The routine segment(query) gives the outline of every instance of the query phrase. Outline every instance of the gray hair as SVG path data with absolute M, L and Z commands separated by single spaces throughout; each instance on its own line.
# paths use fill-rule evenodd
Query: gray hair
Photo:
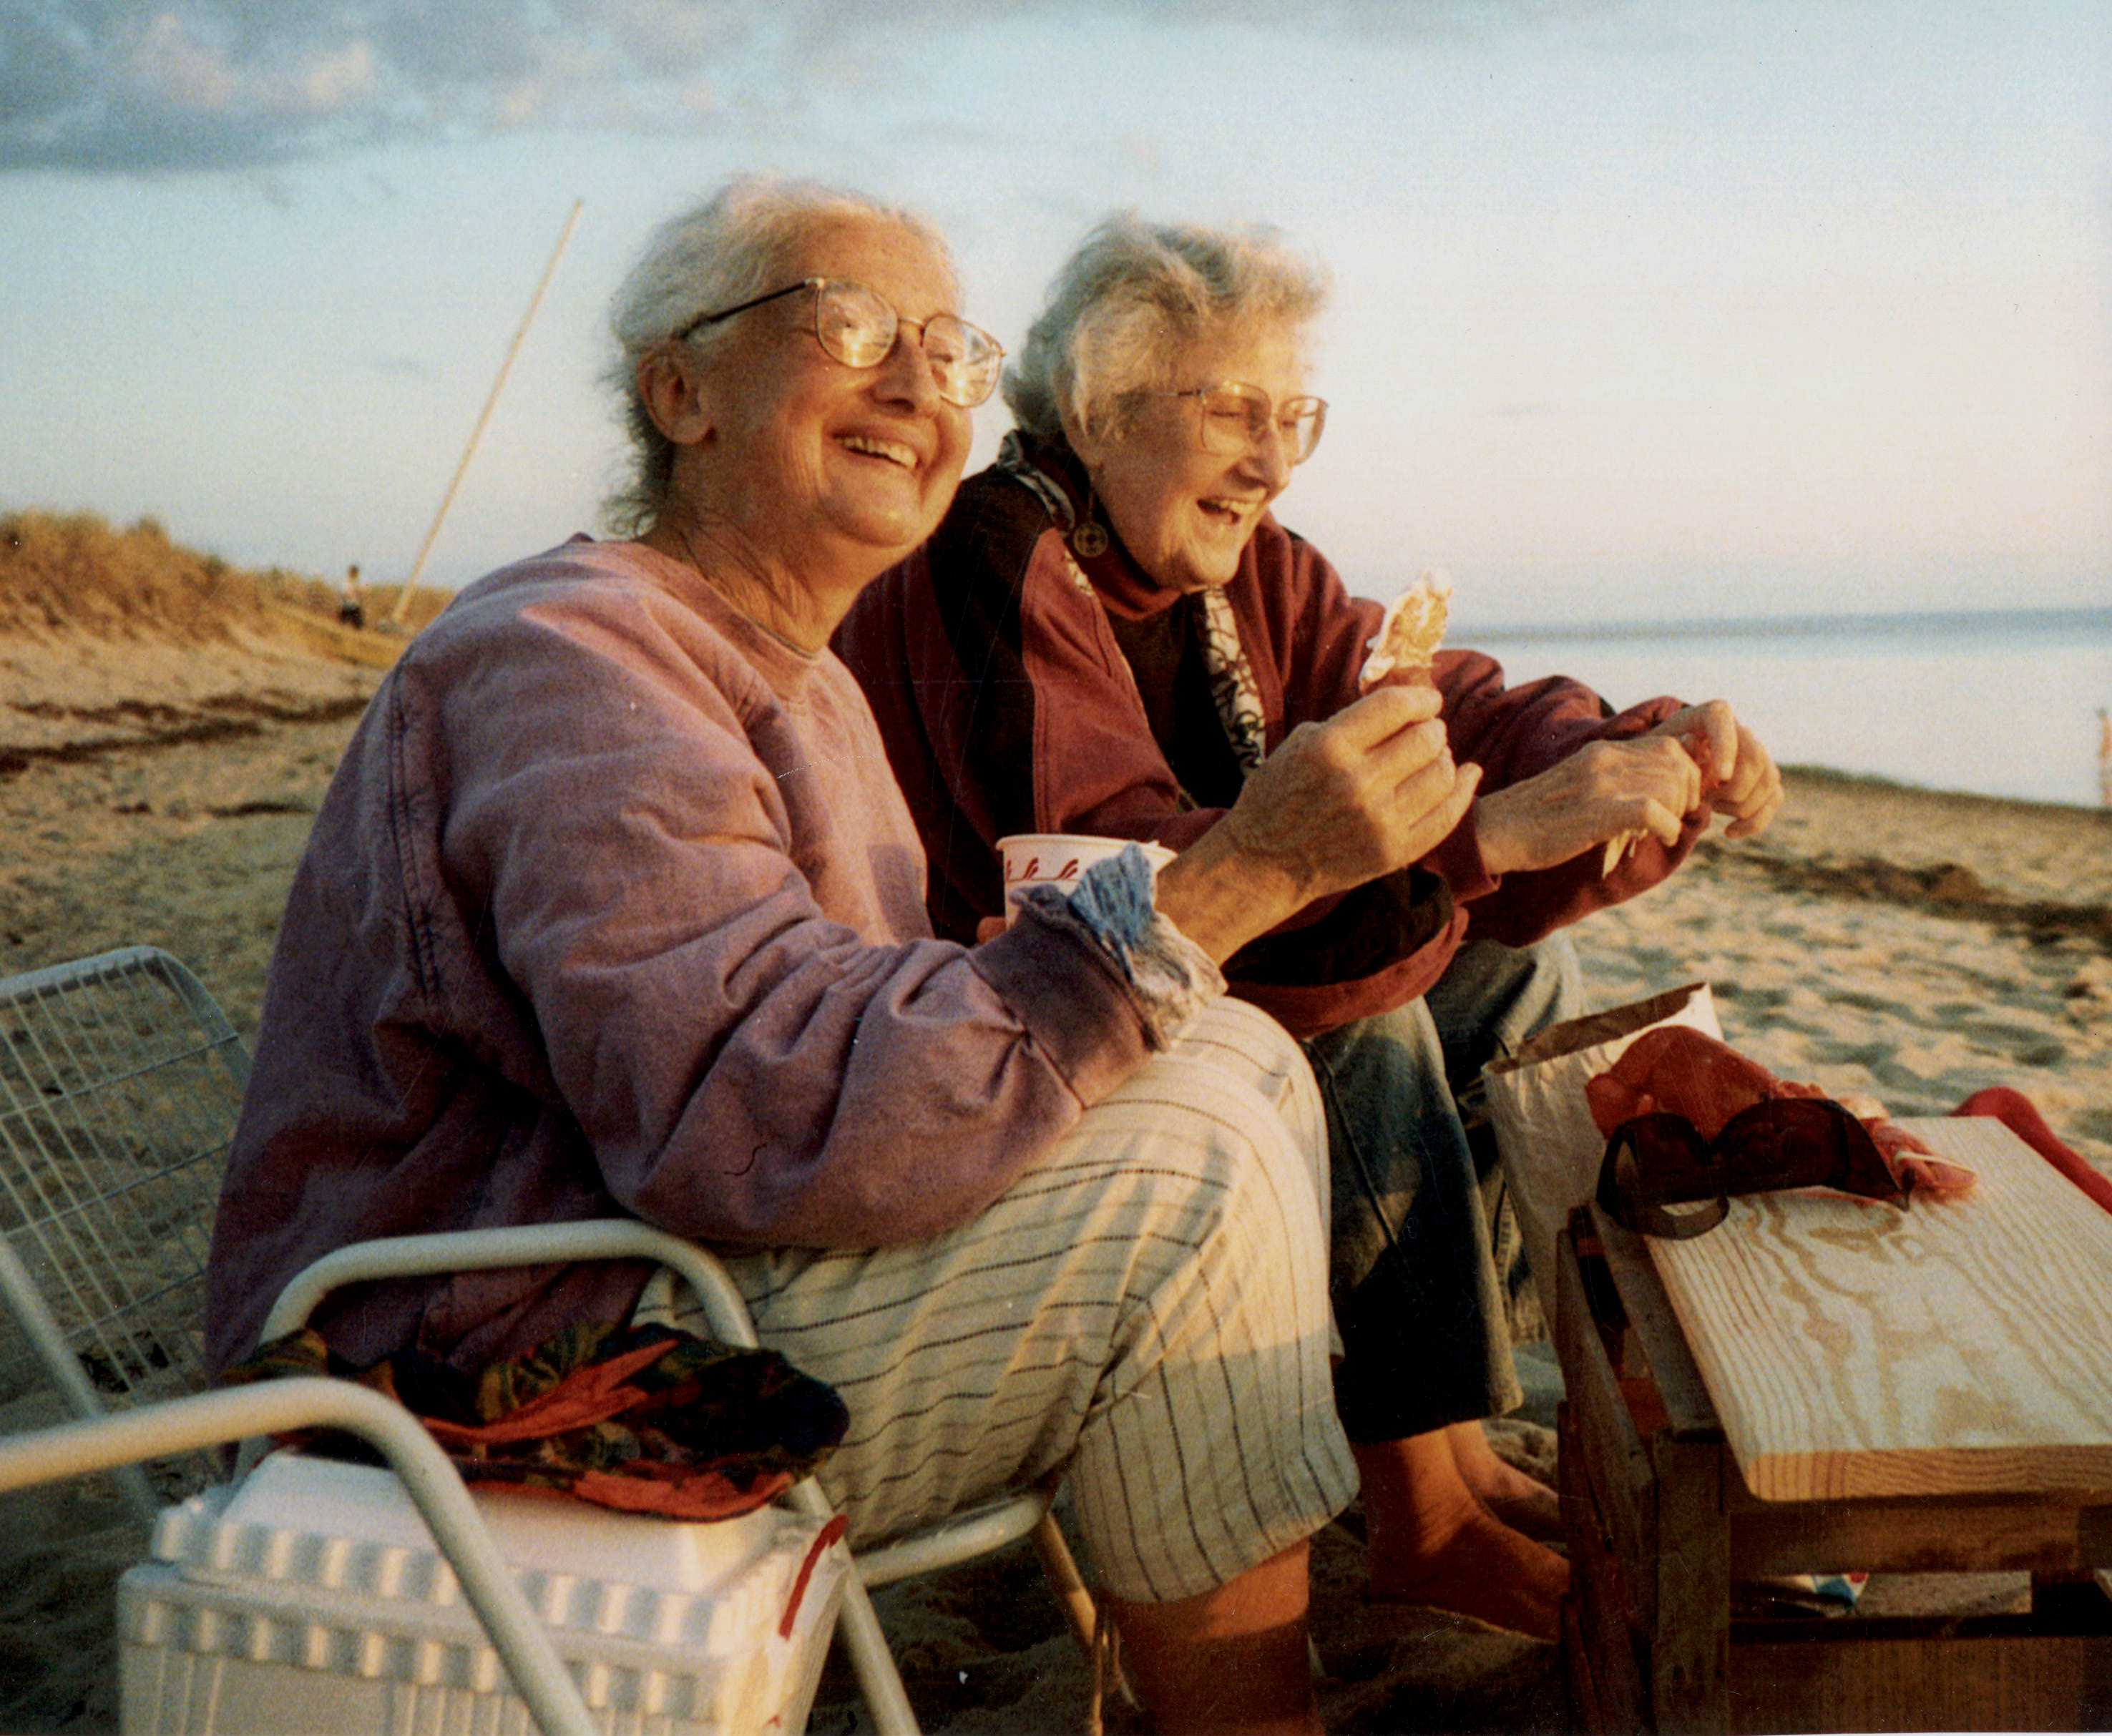
M 743 176 L 711 198 L 667 220 L 653 235 L 615 293 L 608 319 L 615 349 L 603 372 L 603 383 L 617 398 L 630 446 L 628 476 L 603 503 L 602 516 L 608 529 L 632 537 L 649 529 L 666 507 L 675 448 L 653 423 L 638 390 L 637 375 L 641 361 L 704 313 L 735 305 L 781 286 L 776 280 L 811 237 L 846 221 L 877 222 L 908 230 L 932 248 L 953 278 L 954 266 L 944 239 L 927 220 L 859 193 L 805 181 Z M 687 342 L 704 354 L 724 339 L 723 326 L 702 328 Z
M 1022 353 L 1004 375 L 1003 395 L 1022 429 L 1046 439 L 1059 439 L 1066 413 L 1080 429 L 1100 435 L 1119 433 L 1137 393 L 1172 387 L 1181 351 L 1205 334 L 1249 329 L 1296 329 L 1310 322 L 1324 307 L 1331 285 L 1325 269 L 1295 250 L 1277 230 L 1259 225 L 1228 229 L 1145 222 L 1132 211 L 1112 215 L 1095 228 L 1058 271 L 1043 311 L 1029 329 Z

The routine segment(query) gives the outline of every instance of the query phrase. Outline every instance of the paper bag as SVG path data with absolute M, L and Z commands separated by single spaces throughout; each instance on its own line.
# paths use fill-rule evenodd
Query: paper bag
M 1591 1116 L 1583 1088 L 1586 1080 L 1605 1070 L 1645 1031 L 1663 1025 L 1689 1025 L 1720 1040 L 1722 1034 L 1708 984 L 1695 983 L 1639 1002 L 1554 1025 L 1529 1038 L 1516 1056 L 1495 1061 L 1483 1070 L 1488 1108 L 1524 1241 L 1527 1258 L 1549 1321 L 1555 1318 L 1555 1240 L 1571 1210 L 1593 1193 L 1605 1143 Z

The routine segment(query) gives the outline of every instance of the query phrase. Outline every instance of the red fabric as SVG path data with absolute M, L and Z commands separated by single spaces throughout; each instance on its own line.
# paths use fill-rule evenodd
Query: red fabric
M 1823 1097 L 1828 1094 L 1814 1085 L 1778 1079 L 1768 1070 L 1720 1041 L 1689 1026 L 1665 1026 L 1643 1032 L 1607 1071 L 1585 1082 L 1586 1102 L 1600 1134 L 1610 1136 L 1614 1127 L 1631 1118 L 1660 1110 L 1678 1115 L 1694 1125 L 1705 1139 L 1713 1139 L 1732 1116 L 1755 1103 L 1773 1099 Z M 1977 1180 L 1971 1170 L 1937 1157 L 1920 1140 L 1880 1116 L 1860 1118 L 1895 1178 L 1941 1197 L 1969 1192 Z
M 2034 1105 L 2021 1093 L 2009 1087 L 1991 1087 L 1973 1093 L 1951 1113 L 1963 1116 L 1989 1116 L 2000 1120 L 2105 1210 L 2112 1211 L 2112 1179 L 2108 1179 L 2055 1136 Z
M 708 1468 L 672 1466 L 646 1461 L 632 1465 L 621 1475 L 592 1470 L 580 1472 L 568 1493 L 595 1505 L 617 1510 L 688 1520 L 712 1521 L 743 1516 L 776 1498 L 794 1484 L 793 1475 L 784 1472 L 763 1473 L 744 1488 L 721 1471 Z
M 1721 1042 L 1687 1026 L 1666 1026 L 1643 1033 L 1608 1070 L 1586 1081 L 1586 1099 L 1601 1136 L 1609 1136 L 1621 1122 L 1658 1111 L 1677 1115 L 1691 1123 L 1705 1139 L 1714 1139 L 1732 1116 L 1753 1105 L 1782 1095 L 1817 1095 L 1809 1088 L 1787 1086 L 1765 1069 Z
M 765 1473 L 744 1488 L 720 1471 L 646 1463 L 622 1475 L 596 1470 L 580 1471 L 566 1485 L 497 1478 L 480 1479 L 458 1461 L 468 1481 L 505 1488 L 512 1494 L 558 1502 L 580 1500 L 611 1510 L 692 1522 L 712 1522 L 741 1517 L 773 1501 L 791 1487 L 795 1480 L 789 1473 Z
M 421 1417 L 429 1432 L 445 1447 L 491 1446 L 537 1439 L 620 1416 L 644 1401 L 645 1393 L 629 1381 L 631 1375 L 657 1362 L 668 1347 L 664 1342 L 652 1342 L 610 1359 L 573 1370 L 546 1392 L 522 1404 L 497 1421 L 468 1426 L 430 1415 Z

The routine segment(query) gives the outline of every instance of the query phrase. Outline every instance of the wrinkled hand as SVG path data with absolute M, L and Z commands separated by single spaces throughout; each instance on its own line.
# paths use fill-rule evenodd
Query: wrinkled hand
M 1459 825 L 1479 786 L 1480 767 L 1454 768 L 1433 690 L 1387 686 L 1369 693 L 1322 724 L 1301 725 L 1246 781 L 1233 809 L 1159 875 L 1159 908 L 1218 960 L 1320 897 L 1351 888 L 1422 859 Z
M 1684 708 L 1649 732 L 1650 737 L 1670 736 L 1681 741 L 1704 772 L 1705 792 L 1714 811 L 1732 820 L 1724 835 L 1732 839 L 1756 835 L 1766 829 L 1781 807 L 1784 796 L 1780 774 L 1767 749 L 1750 730 L 1736 720 L 1728 702 L 1719 700 Z
M 1682 820 L 1706 800 L 1732 820 L 1727 837 L 1754 836 L 1770 822 L 1783 800 L 1780 775 L 1766 749 L 1722 700 L 1684 708 L 1639 738 L 1590 743 L 1541 774 L 1481 798 L 1475 813 L 1485 865 L 1492 875 L 1552 867 L 1598 846 L 1607 849 L 1607 872 L 1615 865 L 1624 846 L 1647 834 L 1673 848 L 1679 840 Z
M 1462 820 L 1478 785 L 1480 768 L 1456 769 L 1442 724 L 1436 720 L 1441 697 L 1429 688 L 1386 687 L 1366 696 L 1322 724 L 1300 725 L 1247 781 L 1234 808 L 1221 824 L 1249 862 L 1284 873 L 1301 889 L 1300 902 L 1350 888 L 1420 859 L 1435 848 Z
M 1701 801 L 1702 772 L 1679 738 L 1646 734 L 1630 740 L 1592 742 L 1534 777 L 1482 797 L 1476 807 L 1476 825 L 1485 866 L 1493 875 L 1552 867 L 1596 848 L 1644 833 L 1675 846 L 1680 836 L 1682 819 Z

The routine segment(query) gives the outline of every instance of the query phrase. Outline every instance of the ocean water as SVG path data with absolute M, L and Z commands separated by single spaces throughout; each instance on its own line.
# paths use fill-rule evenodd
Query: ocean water
M 1768 621 L 1655 623 L 1581 629 L 1477 629 L 1463 622 L 1450 640 L 1495 656 L 1512 684 L 1557 673 L 1582 679 L 1618 707 L 1656 694 L 1728 700 L 1783 764 L 1819 766 L 1939 789 L 2093 807 L 2101 805 L 2098 708 L 2112 709 L 2112 608 L 2032 612 L 1806 617 Z

